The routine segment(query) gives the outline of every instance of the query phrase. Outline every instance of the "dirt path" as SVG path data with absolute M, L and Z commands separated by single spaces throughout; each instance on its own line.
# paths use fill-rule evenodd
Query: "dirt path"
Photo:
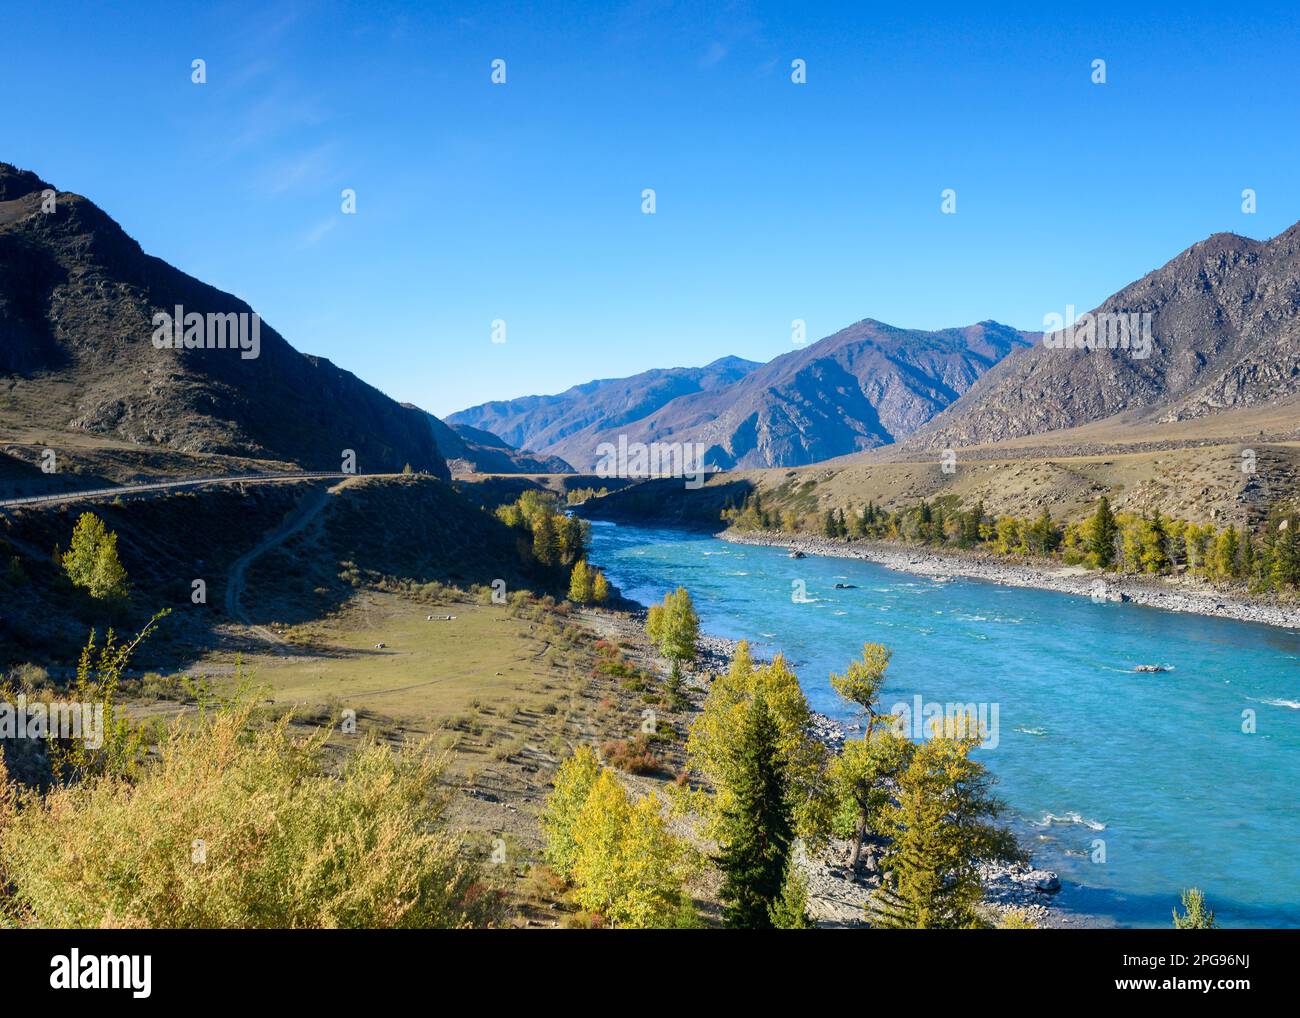
M 322 510 L 330 497 L 348 482 L 309 492 L 282 525 L 268 534 L 254 547 L 233 562 L 228 572 L 224 606 L 227 617 L 248 627 L 251 632 L 264 640 L 281 648 L 287 646 L 287 642 L 266 627 L 255 625 L 245 613 L 240 602 L 244 589 L 247 569 L 262 554 L 303 530 Z

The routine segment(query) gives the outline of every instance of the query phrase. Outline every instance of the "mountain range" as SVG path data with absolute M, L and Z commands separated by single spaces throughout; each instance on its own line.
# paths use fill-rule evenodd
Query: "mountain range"
M 1048 434 L 1113 418 L 1128 428 L 1190 421 L 1300 398 L 1300 223 L 1265 242 L 1221 232 L 1201 241 L 1107 299 L 1079 320 L 1124 323 L 1123 343 L 1112 349 L 1101 324 L 1087 348 L 1061 342 L 1063 331 L 1033 334 L 991 321 L 936 331 L 902 329 L 869 318 L 764 364 L 729 356 L 699 368 L 666 368 L 578 385 L 561 393 L 480 404 L 441 420 L 412 405 L 398 403 L 328 360 L 299 352 L 264 322 L 257 351 L 204 347 L 158 349 L 156 315 L 179 308 L 202 315 L 251 316 L 249 305 L 145 253 L 105 212 L 83 196 L 58 191 L 34 174 L 0 162 L 0 437 L 40 443 L 60 433 L 148 450 L 226 456 L 320 469 L 338 469 L 345 450 L 354 450 L 360 472 L 397 471 L 406 465 L 446 478 L 450 460 L 461 473 L 589 473 L 599 461 L 602 443 L 699 442 L 709 465 L 725 469 L 801 466 L 889 445 L 913 454 Z
M 593 467 L 597 459 L 593 452 L 603 432 L 624 427 L 658 410 L 681 396 L 724 389 L 761 364 L 736 357 L 724 357 L 700 368 L 653 369 L 629 377 L 598 380 L 574 386 L 556 395 L 528 396 L 510 400 L 488 402 L 447 416 L 448 425 L 467 426 L 489 432 L 515 447 L 559 456 L 581 470 Z
M 589 383 L 559 395 L 488 404 L 451 415 L 537 451 L 562 455 L 581 470 L 593 467 L 599 442 L 704 442 L 707 462 L 721 468 L 796 467 L 890 444 L 914 453 L 1044 435 L 1113 418 L 1126 428 L 1190 421 L 1300 397 L 1300 223 L 1264 242 L 1229 233 L 1214 234 L 1114 294 L 1084 315 L 1065 309 L 1049 334 L 1023 332 L 992 322 L 934 332 L 900 329 L 870 319 L 760 366 L 748 365 L 738 379 L 683 394 L 641 385 L 662 373 Z M 600 393 L 600 413 L 581 406 L 591 392 Z
M 994 322 L 931 332 L 897 328 L 868 318 L 806 347 L 786 353 L 763 365 L 729 356 L 698 369 L 682 368 L 646 372 L 629 378 L 593 381 L 553 396 L 532 396 L 477 406 L 448 416 L 448 423 L 477 426 L 527 450 L 561 456 L 581 472 L 593 469 L 600 460 L 599 445 L 619 441 L 700 443 L 706 447 L 705 462 L 720 469 L 802 465 L 891 443 L 907 436 L 961 396 L 985 372 L 1011 351 L 1028 346 L 1037 337 Z

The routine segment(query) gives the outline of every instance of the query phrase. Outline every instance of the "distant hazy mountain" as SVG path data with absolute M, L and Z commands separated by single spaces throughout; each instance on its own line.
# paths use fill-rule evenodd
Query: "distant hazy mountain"
M 593 435 L 602 430 L 616 428 L 651 414 L 681 395 L 720 390 L 760 365 L 737 357 L 724 357 L 701 368 L 654 369 L 626 378 L 597 380 L 573 387 L 557 395 L 527 397 L 486 403 L 447 416 L 447 423 L 456 426 L 466 425 L 490 432 L 515 448 L 560 456 L 579 470 L 590 470 L 595 464 Z
M 83 196 L 59 192 L 52 211 L 43 211 L 43 193 L 51 187 L 33 174 L 0 162 L 0 426 L 96 434 L 144 446 L 293 462 L 312 469 L 339 469 L 345 450 L 354 450 L 360 472 L 399 471 L 406 465 L 447 477 L 447 468 L 423 413 L 403 406 L 327 360 L 297 352 L 268 324 L 261 322 L 259 356 L 244 358 L 245 349 L 159 349 L 154 345 L 155 312 L 209 315 L 252 315 L 249 305 L 147 254 L 106 214 Z
M 787 353 L 760 367 L 741 362 L 745 369 L 737 378 L 645 407 L 633 379 L 600 383 L 600 408 L 592 407 L 581 386 L 558 397 L 535 397 L 476 408 L 448 418 L 477 424 L 529 449 L 561 455 L 581 471 L 593 468 L 598 461 L 597 446 L 626 434 L 628 442 L 691 442 L 707 446 L 706 463 L 720 467 L 798 466 L 882 445 L 908 435 L 962 395 L 981 375 L 1010 351 L 1031 344 L 1037 337 L 994 322 L 932 332 L 902 329 L 867 319 L 807 347 Z M 581 403 L 581 425 L 536 427 L 538 420 L 558 420 L 556 400 Z M 509 414 L 488 408 L 510 407 Z
M 1300 392 L 1300 223 L 1264 243 L 1228 233 L 1214 234 L 1107 299 L 1092 314 L 1149 316 L 1150 356 L 1136 357 L 1132 348 L 1053 348 L 1043 344 L 1016 352 L 986 374 L 961 401 L 933 420 L 909 442 L 910 446 L 936 448 L 978 444 L 1072 427 L 1128 411 L 1137 427 L 1141 420 L 1183 420 L 1280 399 Z
M 431 414 L 426 414 L 439 449 L 454 473 L 470 472 L 479 473 L 529 474 L 544 473 L 574 473 L 573 467 L 559 457 L 526 453 L 511 446 L 494 434 L 466 425 L 450 425 Z

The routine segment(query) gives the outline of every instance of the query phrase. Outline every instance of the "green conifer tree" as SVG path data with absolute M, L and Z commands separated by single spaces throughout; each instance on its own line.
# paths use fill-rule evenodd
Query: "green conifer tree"
M 1100 568 L 1109 568 L 1115 561 L 1115 541 L 1119 530 L 1107 496 L 1102 496 L 1099 500 L 1097 508 L 1090 521 L 1088 547 L 1096 565 Z
M 556 527 L 555 515 L 549 511 L 543 510 L 534 517 L 533 532 L 533 555 L 537 562 L 545 566 L 555 565 L 559 560 L 560 550 L 559 538 Z
M 769 915 L 772 927 L 779 929 L 811 929 L 814 925 L 807 911 L 807 881 L 795 861 L 792 858 L 788 865 L 780 897 L 769 908 Z
M 786 798 L 784 770 L 779 747 L 780 731 L 763 696 L 754 696 L 740 720 L 741 724 L 730 743 L 732 792 L 721 818 L 718 865 L 723 877 L 719 895 L 723 905 L 723 921 L 728 928 L 772 928 L 771 909 L 782 895 L 794 834 L 790 808 Z

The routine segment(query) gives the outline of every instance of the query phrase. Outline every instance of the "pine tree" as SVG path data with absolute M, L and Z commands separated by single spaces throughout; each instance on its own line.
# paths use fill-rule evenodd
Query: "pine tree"
M 1119 530 L 1107 496 L 1102 496 L 1099 500 L 1097 508 L 1090 522 L 1088 549 L 1099 568 L 1109 568 L 1115 561 L 1115 541 Z
M 786 796 L 784 770 L 778 747 L 779 730 L 764 697 L 755 695 L 741 719 L 741 728 L 735 732 L 731 747 L 732 794 L 722 813 L 720 847 L 717 862 L 723 876 L 718 898 L 723 902 L 723 923 L 730 928 L 771 928 L 770 909 L 781 897 L 794 836 L 793 824 Z
M 1237 569 L 1237 575 L 1249 580 L 1254 578 L 1256 569 L 1257 557 L 1252 536 L 1249 530 L 1244 527 L 1239 547 Z
M 729 670 L 712 681 L 701 713 L 691 725 L 687 745 L 688 767 L 714 787 L 714 794 L 700 802 L 708 838 L 721 841 L 722 817 L 727 813 L 737 785 L 735 745 L 737 732 L 743 729 L 753 698 L 763 698 L 778 728 L 778 745 L 797 829 L 814 837 L 828 825 L 834 801 L 825 774 L 828 749 L 810 734 L 811 711 L 796 674 L 779 654 L 770 662 L 755 667 L 747 643 L 741 641 L 735 652 Z
M 554 514 L 548 511 L 542 511 L 535 518 L 533 533 L 533 555 L 537 562 L 545 566 L 555 565 L 559 559 L 559 539 L 556 528 Z
M 1156 510 L 1150 519 L 1140 520 L 1138 525 L 1139 535 L 1138 565 L 1143 572 L 1154 573 L 1166 572 L 1169 567 L 1169 557 L 1166 547 L 1169 536 L 1165 529 L 1165 520 L 1160 514 L 1160 510 Z
M 1215 571 L 1219 577 L 1230 578 L 1236 574 L 1238 566 L 1239 540 L 1235 526 L 1230 524 L 1218 537 L 1215 547 Z
M 793 857 L 787 867 L 780 897 L 769 908 L 769 916 L 772 927 L 779 929 L 811 929 L 814 925 L 807 911 L 807 881 Z
M 982 540 L 983 526 L 985 521 L 986 513 L 982 499 L 977 501 L 971 515 L 971 540 L 972 544 L 977 544 Z
M 1150 521 L 1151 547 L 1147 559 L 1147 564 L 1152 567 L 1152 571 L 1159 572 L 1167 571 L 1171 564 L 1168 548 L 1169 542 L 1169 536 L 1167 524 L 1159 510 L 1155 508 Z
M 685 708 L 688 704 L 684 691 L 684 685 L 680 662 L 672 660 L 669 675 L 665 681 L 664 691 L 670 710 L 679 711 Z
M 946 539 L 945 527 L 946 521 L 946 516 L 942 506 L 936 506 L 933 511 L 932 515 L 931 532 L 931 542 L 938 544 L 943 544 Z
M 1296 520 L 1292 518 L 1280 520 L 1278 533 L 1273 544 L 1273 563 L 1271 572 L 1274 585 L 1279 588 L 1294 586 L 1300 579 L 1300 543 Z
M 1039 555 L 1050 555 L 1055 549 L 1056 528 L 1048 508 L 1044 506 L 1039 516 L 1028 528 L 1029 543 L 1032 552 Z

